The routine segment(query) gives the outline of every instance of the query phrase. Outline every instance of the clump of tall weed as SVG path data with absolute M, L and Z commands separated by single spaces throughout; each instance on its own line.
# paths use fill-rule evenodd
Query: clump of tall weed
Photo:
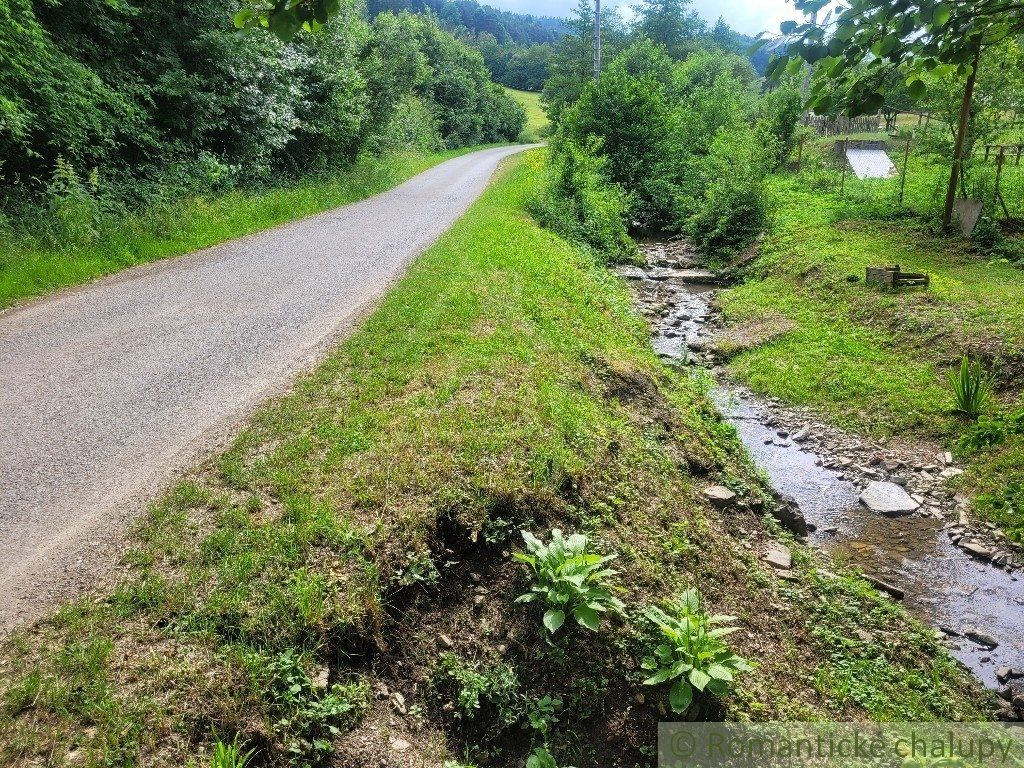
M 232 742 L 224 742 L 218 739 L 214 747 L 214 751 L 211 759 L 210 768 L 248 768 L 257 750 L 245 750 L 245 745 L 240 743 L 237 734 Z
M 636 247 L 627 232 L 628 206 L 626 196 L 619 186 L 609 182 L 605 161 L 598 156 L 599 144 L 587 144 L 564 138 L 554 141 L 549 164 L 548 175 L 543 192 L 531 203 L 531 211 L 540 224 L 556 232 L 567 239 L 589 246 L 605 261 L 613 262 L 626 260 L 636 253 Z
M 991 377 L 984 369 L 980 361 L 973 361 L 965 354 L 958 369 L 950 373 L 949 380 L 954 393 L 957 412 L 970 419 L 977 419 L 991 405 L 993 388 Z

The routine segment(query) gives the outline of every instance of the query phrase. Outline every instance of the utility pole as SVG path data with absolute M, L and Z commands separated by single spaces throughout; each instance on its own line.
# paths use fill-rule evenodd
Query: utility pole
M 602 61 L 601 40 L 601 0 L 595 0 L 595 16 L 594 33 L 595 37 L 594 46 L 594 77 L 595 81 L 600 79 Z

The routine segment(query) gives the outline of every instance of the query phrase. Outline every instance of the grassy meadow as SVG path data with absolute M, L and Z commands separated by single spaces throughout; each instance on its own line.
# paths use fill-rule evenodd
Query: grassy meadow
M 530 143 L 541 141 L 546 137 L 550 124 L 540 100 L 540 94 L 505 87 L 509 94 L 526 110 L 527 122 L 520 139 L 525 142 Z
M 816 171 L 782 175 L 771 181 L 775 205 L 773 223 L 743 284 L 724 293 L 720 303 L 728 322 L 741 337 L 744 328 L 768 325 L 781 331 L 760 339 L 753 332 L 747 349 L 731 350 L 730 372 L 756 390 L 798 404 L 812 406 L 840 425 L 876 436 L 909 436 L 954 449 L 968 463 L 968 475 L 959 481 L 964 490 L 978 497 L 976 512 L 998 522 L 1018 538 L 1024 535 L 1024 522 L 1014 510 L 1024 478 L 1024 438 L 1013 434 L 990 450 L 958 449 L 959 438 L 973 427 L 958 414 L 948 375 L 966 355 L 983 362 L 995 377 L 996 396 L 989 413 L 1019 411 L 1024 380 L 1024 274 L 1013 264 L 958 236 L 944 237 L 935 234 L 933 212 L 920 219 L 896 211 L 891 202 L 898 180 L 875 181 L 869 195 L 855 184 L 841 200 L 837 190 L 815 189 Z M 929 273 L 932 283 L 927 289 L 881 290 L 864 283 L 865 267 L 898 264 L 906 271 Z M 912 158 L 907 200 L 931 200 L 936 170 L 914 173 L 923 161 Z

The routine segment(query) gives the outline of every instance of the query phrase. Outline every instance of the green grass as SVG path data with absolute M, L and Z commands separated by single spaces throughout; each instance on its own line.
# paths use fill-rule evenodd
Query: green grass
M 505 87 L 509 94 L 527 111 L 527 122 L 520 140 L 531 143 L 541 141 L 547 134 L 550 124 L 546 113 L 541 105 L 539 93 L 528 92 Z
M 659 715 L 657 691 L 641 687 L 631 626 L 616 620 L 583 642 L 568 628 L 564 648 L 543 642 L 539 617 L 513 600 L 525 591 L 525 576 L 509 556 L 517 528 L 584 530 L 601 552 L 616 551 L 622 599 L 633 609 L 697 585 L 714 611 L 734 614 L 743 630 L 730 638 L 738 653 L 760 664 L 723 705 L 727 718 L 862 718 L 875 713 L 873 702 L 894 695 L 891 709 L 917 719 L 982 717 L 986 709 L 976 687 L 897 605 L 878 612 L 875 592 L 837 593 L 813 580 L 814 557 L 797 549 L 798 584 L 782 583 L 751 554 L 780 532 L 750 512 L 718 513 L 699 493 L 708 482 L 728 482 L 751 498 L 763 495 L 735 437 L 707 401 L 707 381 L 662 368 L 624 286 L 587 254 L 537 226 L 525 211 L 542 180 L 543 151 L 512 160 L 464 218 L 414 265 L 371 317 L 288 395 L 262 409 L 231 447 L 159 500 L 133 533 L 122 581 L 104 596 L 80 601 L 0 646 L 0 763 L 175 766 L 208 764 L 217 743 L 260 748 L 257 765 L 298 765 L 329 749 L 352 750 L 392 733 L 388 712 L 369 706 L 375 684 L 416 694 L 422 739 L 474 763 L 492 742 L 514 763 L 533 747 L 521 728 L 481 709 L 483 722 L 456 720 L 429 691 L 437 672 L 440 633 L 450 633 L 461 656 L 488 670 L 507 663 L 507 683 L 530 700 L 557 694 L 567 702 L 552 737 L 577 765 L 639 762 Z M 847 638 L 859 612 L 894 641 L 884 647 L 851 650 Z M 836 693 L 831 670 L 851 658 L 868 661 L 856 693 Z M 912 676 L 928 682 L 903 695 L 894 684 Z M 616 752 L 603 763 L 588 752 L 596 745 Z M 313 684 L 321 667 L 330 669 L 330 688 Z M 345 735 L 365 717 L 370 723 L 350 742 Z M 351 764 L 372 764 L 366 753 L 347 754 Z M 628 725 L 615 733 L 606 724 L 619 716 Z
M 759 391 L 817 409 L 843 426 L 881 436 L 904 435 L 952 443 L 967 425 L 955 412 L 956 402 L 946 376 L 966 354 L 980 357 L 1003 378 L 1002 400 L 1009 405 L 1019 400 L 1024 350 L 1024 274 L 1012 265 L 985 257 L 961 239 L 933 237 L 918 221 L 904 218 L 887 221 L 852 217 L 871 211 L 865 206 L 807 189 L 800 180 L 786 176 L 773 182 L 778 211 L 747 283 L 722 294 L 721 304 L 728 322 L 740 330 L 766 317 L 785 318 L 787 331 L 737 355 L 730 363 L 731 373 Z M 932 281 L 928 290 L 908 289 L 892 292 L 865 285 L 863 279 L 865 266 L 896 263 L 908 271 L 929 273 Z M 992 485 L 994 480 L 979 462 L 973 475 L 977 491 Z
M 348 170 L 322 178 L 311 178 L 278 187 L 251 191 L 240 190 L 214 196 L 191 197 L 167 203 L 122 219 L 104 221 L 95 232 L 75 242 L 49 247 L 36 239 L 0 228 L 0 310 L 18 301 L 82 283 L 139 264 L 177 256 L 377 194 L 442 161 L 472 150 L 466 149 L 429 155 L 398 155 L 384 158 L 362 157 Z

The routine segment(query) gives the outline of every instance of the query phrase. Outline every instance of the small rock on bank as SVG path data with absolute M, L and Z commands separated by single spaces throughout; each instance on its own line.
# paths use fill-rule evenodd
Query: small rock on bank
M 786 547 L 776 542 L 770 542 L 763 557 L 764 561 L 769 565 L 774 568 L 781 571 L 789 571 L 792 566 L 792 558 L 791 551 Z
M 737 494 L 724 486 L 713 486 L 705 489 L 704 493 L 705 497 L 716 507 L 722 509 L 730 507 L 736 502 Z
M 903 487 L 891 482 L 872 481 L 860 496 L 860 501 L 873 511 L 888 515 L 900 515 L 912 513 L 919 508 L 920 504 L 911 497 Z

